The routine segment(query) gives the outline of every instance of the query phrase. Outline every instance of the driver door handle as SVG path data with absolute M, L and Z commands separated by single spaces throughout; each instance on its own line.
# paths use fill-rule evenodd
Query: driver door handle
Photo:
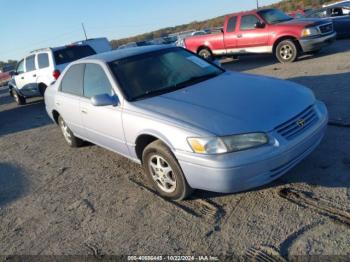
M 21 77 L 22 80 L 24 80 L 24 77 Z
M 86 109 L 82 109 L 81 111 L 83 114 L 87 114 L 88 113 Z
M 242 34 L 238 34 L 237 37 L 238 38 L 242 38 L 244 36 Z
M 38 75 L 34 74 L 33 77 L 36 77 Z

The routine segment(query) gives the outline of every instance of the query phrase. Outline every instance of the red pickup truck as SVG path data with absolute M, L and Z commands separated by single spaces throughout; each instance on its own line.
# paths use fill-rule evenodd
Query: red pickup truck
M 184 47 L 191 51 L 196 53 L 205 58 L 211 60 L 216 56 L 234 56 L 252 53 L 269 53 L 274 54 L 281 63 L 293 62 L 303 53 L 317 52 L 323 47 L 335 41 L 336 37 L 336 33 L 333 28 L 333 24 L 331 20 L 317 19 L 294 19 L 278 9 L 264 9 L 228 15 L 225 20 L 222 32 L 215 34 L 211 34 L 186 38 L 179 45 Z
M 13 72 L 14 68 L 11 66 L 7 66 L 9 67 L 4 67 L 3 70 L 0 70 L 0 87 L 4 85 L 8 85 L 7 84 L 10 80 L 13 74 Z

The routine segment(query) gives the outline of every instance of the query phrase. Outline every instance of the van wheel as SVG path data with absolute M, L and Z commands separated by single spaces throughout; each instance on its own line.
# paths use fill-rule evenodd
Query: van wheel
M 79 147 L 83 145 L 83 140 L 80 139 L 74 136 L 74 135 L 65 122 L 61 116 L 59 116 L 58 119 L 58 123 L 61 129 L 63 135 L 65 139 L 69 146 L 75 148 Z
M 297 58 L 299 54 L 298 53 L 298 49 L 295 43 L 291 40 L 284 40 L 279 43 L 276 48 L 275 53 L 276 58 L 282 63 L 290 63 L 294 62 Z
M 13 89 L 11 92 L 12 96 L 17 104 L 18 105 L 25 105 L 26 103 L 26 99 L 22 96 L 20 94 L 19 95 L 17 91 Z
M 192 190 L 188 184 L 186 180 L 179 164 L 175 157 L 167 146 L 162 143 L 161 141 L 157 140 L 146 147 L 143 153 L 142 159 L 143 161 L 143 165 L 147 178 L 160 195 L 166 198 L 177 201 L 186 199 L 192 192 Z
M 213 61 L 213 56 L 210 50 L 206 48 L 201 48 L 203 49 L 199 50 L 198 55 L 205 59 L 209 61 Z

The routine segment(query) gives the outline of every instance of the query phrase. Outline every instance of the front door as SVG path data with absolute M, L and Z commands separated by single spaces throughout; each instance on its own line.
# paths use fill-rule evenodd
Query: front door
M 269 35 L 268 28 L 267 30 L 268 25 L 265 25 L 264 28 L 256 28 L 257 23 L 262 22 L 257 16 L 253 14 L 248 14 L 250 15 L 245 15 L 240 18 L 240 25 L 237 34 L 237 48 L 239 48 L 241 53 L 262 53 L 267 52 L 267 53 L 272 51 L 272 47 L 268 46 Z
M 15 72 L 16 74 L 14 78 L 16 85 L 16 86 L 20 91 L 22 88 L 25 84 L 25 80 L 24 76 L 25 70 L 24 60 L 21 60 L 17 65 L 16 72 Z
M 91 97 L 98 95 L 107 94 L 113 96 L 117 94 L 113 89 L 111 82 L 112 78 L 107 76 L 110 74 L 106 72 L 101 65 L 92 63 L 87 63 L 85 68 L 84 81 L 84 98 L 81 99 L 80 108 L 82 115 L 82 120 L 86 133 L 87 139 L 94 143 L 123 155 L 129 155 L 129 151 L 125 142 L 122 119 L 122 110 L 120 105 L 116 106 L 103 106 L 99 107 L 95 106 L 91 103 Z

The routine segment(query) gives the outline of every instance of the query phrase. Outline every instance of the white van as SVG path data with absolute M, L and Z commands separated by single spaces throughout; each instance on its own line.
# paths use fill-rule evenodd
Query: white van
M 43 96 L 47 87 L 57 80 L 61 73 L 66 67 L 70 63 L 79 59 L 99 53 L 111 51 L 111 47 L 108 40 L 105 38 L 97 38 L 76 42 L 67 46 L 51 48 L 46 48 L 33 51 L 24 58 L 18 63 L 13 77 L 9 83 L 9 90 L 10 94 L 15 100 L 18 105 L 22 105 L 26 103 L 26 99 L 32 97 Z

